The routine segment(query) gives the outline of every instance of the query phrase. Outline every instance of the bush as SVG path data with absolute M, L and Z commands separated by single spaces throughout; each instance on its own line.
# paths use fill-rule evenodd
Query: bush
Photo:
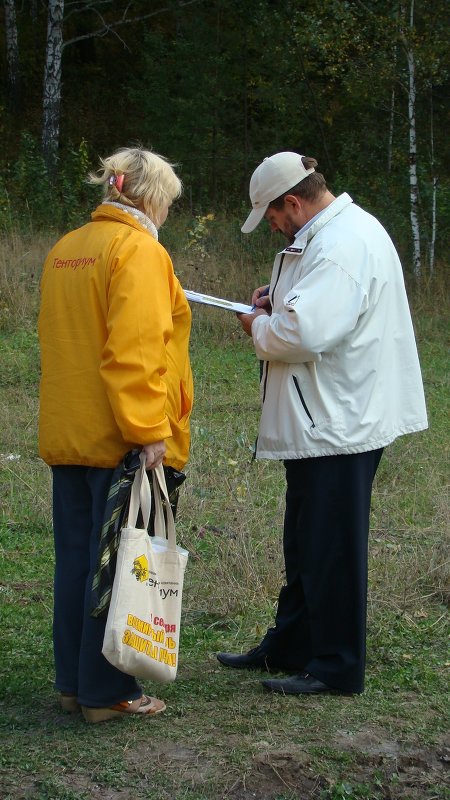
M 97 198 L 86 183 L 87 174 L 91 166 L 86 142 L 82 140 L 78 147 L 71 147 L 61 158 L 58 175 L 54 182 L 47 172 L 38 142 L 27 132 L 23 132 L 21 139 L 19 155 L 14 163 L 4 165 L 0 182 L 0 231 L 6 232 L 19 231 L 26 234 L 32 231 L 50 230 L 63 231 L 83 223 Z

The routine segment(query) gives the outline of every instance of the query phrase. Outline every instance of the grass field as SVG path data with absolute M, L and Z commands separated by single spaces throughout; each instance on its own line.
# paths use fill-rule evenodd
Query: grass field
M 295 800 L 359 800 L 443 800 L 450 797 L 449 764 L 450 760 L 448 686 L 448 497 L 449 416 L 447 310 L 443 289 L 429 287 L 412 300 L 430 418 L 430 431 L 400 439 L 386 451 L 376 481 L 372 510 L 367 680 L 365 693 L 357 697 L 284 697 L 265 694 L 259 684 L 264 674 L 227 671 L 215 659 L 216 650 L 244 650 L 257 643 L 273 616 L 283 571 L 280 547 L 284 480 L 282 464 L 251 461 L 251 450 L 259 422 L 258 367 L 251 345 L 229 313 L 202 307 L 193 307 L 192 357 L 196 389 L 191 460 L 180 504 L 177 528 L 179 540 L 190 552 L 185 588 L 180 667 L 176 683 L 170 686 L 145 686 L 167 700 L 167 712 L 154 720 L 129 719 L 89 728 L 79 715 L 69 716 L 59 712 L 53 687 L 51 636 L 53 562 L 49 470 L 37 457 L 36 432 L 39 365 L 35 322 L 39 265 L 49 241 L 44 238 L 29 245 L 19 239 L 4 241 L 0 261 L 0 498 L 1 708 L 0 797 L 6 800 L 167 800 Z M 267 277 L 255 267 L 243 270 L 247 254 L 237 247 L 227 263 L 199 241 L 196 256 L 204 249 L 200 274 L 191 250 L 179 253 L 179 271 L 186 287 L 246 300 L 252 285 Z M 263 264 L 270 265 L 270 248 Z

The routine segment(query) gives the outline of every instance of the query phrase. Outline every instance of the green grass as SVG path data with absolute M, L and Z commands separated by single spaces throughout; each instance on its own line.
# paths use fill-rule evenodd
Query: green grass
M 36 456 L 38 369 L 35 319 L 30 315 L 29 324 L 5 325 L 0 336 L 0 398 L 4 423 L 0 435 L 0 574 L 1 634 L 0 747 L 1 797 L 7 800 L 120 800 L 216 800 L 288 800 L 312 798 L 319 800 L 442 800 L 450 797 L 448 778 L 448 624 L 448 377 L 444 305 L 421 300 L 416 302 L 415 322 L 421 354 L 431 424 L 430 431 L 398 440 L 385 454 L 377 478 L 373 500 L 370 569 L 367 681 L 365 694 L 357 697 L 280 697 L 262 692 L 263 672 L 242 673 L 222 668 L 214 657 L 217 650 L 243 650 L 257 643 L 272 619 L 283 572 L 280 542 L 284 497 L 284 473 L 281 463 L 253 462 L 251 451 L 259 423 L 258 366 L 249 341 L 240 331 L 233 316 L 215 309 L 194 308 L 192 356 L 196 388 L 191 459 L 179 509 L 177 536 L 190 552 L 185 588 L 180 669 L 174 685 L 145 687 L 167 700 L 167 712 L 153 720 L 128 719 L 90 728 L 80 717 L 60 714 L 53 689 L 51 638 L 53 562 L 49 470 Z M 228 296 L 245 299 L 229 285 Z

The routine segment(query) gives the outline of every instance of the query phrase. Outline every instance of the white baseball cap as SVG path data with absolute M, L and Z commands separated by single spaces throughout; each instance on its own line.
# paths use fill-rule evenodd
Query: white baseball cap
M 286 151 L 278 153 L 265 159 L 255 170 L 250 180 L 249 193 L 253 209 L 241 229 L 242 233 L 249 233 L 255 229 L 264 216 L 269 204 L 295 186 L 310 174 L 315 171 L 314 168 L 305 169 L 302 160 L 303 156 L 293 152 Z

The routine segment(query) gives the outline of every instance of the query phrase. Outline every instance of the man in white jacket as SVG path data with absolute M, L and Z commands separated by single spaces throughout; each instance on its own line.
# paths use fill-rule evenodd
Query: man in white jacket
M 291 677 L 263 680 L 264 688 L 286 694 L 329 692 L 360 693 L 364 690 L 369 519 L 372 484 L 384 448 L 400 435 L 426 429 L 427 419 L 421 374 L 400 261 L 390 237 L 375 218 L 354 204 L 346 193 L 336 198 L 330 193 L 314 159 L 283 151 L 265 159 L 254 172 L 250 184 L 251 212 L 241 231 L 251 232 L 265 216 L 272 230 L 282 232 L 289 245 L 276 256 L 270 284 L 253 292 L 254 313 L 238 315 L 245 332 L 252 337 L 257 357 L 262 361 L 261 390 L 262 409 L 256 456 L 285 461 L 287 487 L 283 542 L 287 584 L 281 589 L 274 627 L 269 629 L 258 647 L 242 655 L 218 653 L 218 660 L 227 667 L 278 669 L 294 673 Z

